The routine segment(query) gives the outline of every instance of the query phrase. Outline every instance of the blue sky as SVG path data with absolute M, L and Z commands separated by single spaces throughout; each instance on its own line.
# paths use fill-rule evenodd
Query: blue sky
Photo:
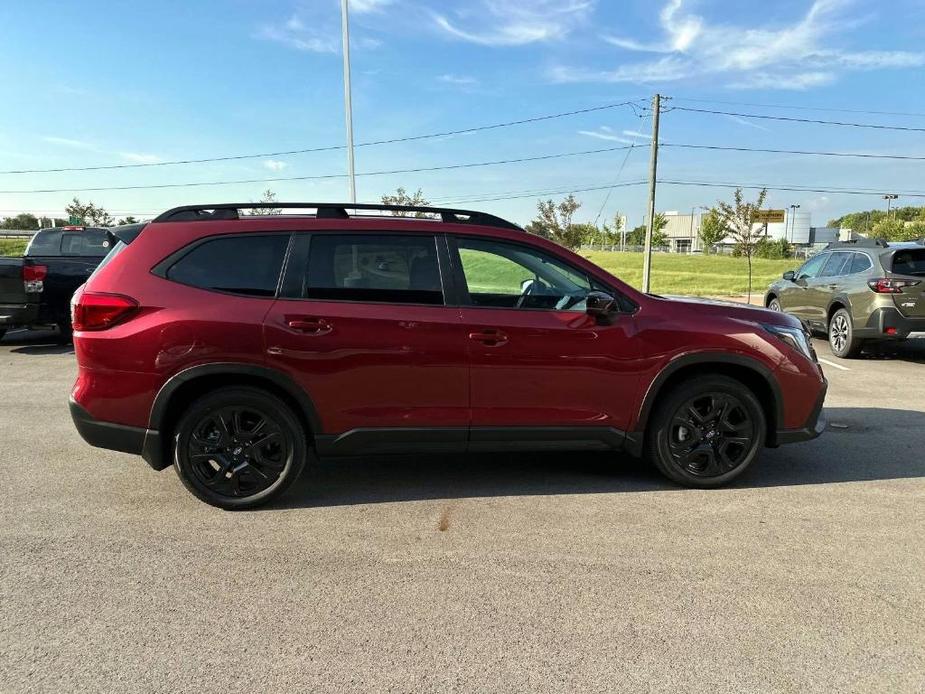
M 785 0 L 758 4 L 721 0 L 465 0 L 353 0 L 351 14 L 355 137 L 358 142 L 450 130 L 651 97 L 656 91 L 672 97 L 669 106 L 923 127 L 925 116 L 813 110 L 804 107 L 925 114 L 925 4 L 920 1 Z M 167 0 L 148 2 L 6 0 L 0 6 L 0 94 L 0 170 L 154 162 L 296 149 L 344 143 L 339 1 Z M 527 157 L 636 143 L 621 171 L 625 150 L 509 165 L 358 178 L 358 198 L 372 201 L 399 185 L 422 189 L 432 201 L 478 200 L 541 191 L 564 191 L 642 180 L 647 174 L 649 120 L 626 107 L 480 133 L 357 149 L 358 173 Z M 661 179 L 919 191 L 923 163 L 664 149 L 660 158 Z M 196 165 L 0 176 L 0 217 L 20 211 L 58 212 L 74 194 L 9 192 L 343 174 L 345 154 L 336 151 Z M 842 128 L 676 111 L 662 115 L 663 142 L 925 155 L 925 133 Z M 120 214 L 150 214 L 178 204 L 257 199 L 267 186 L 286 200 L 345 200 L 344 178 L 181 188 L 78 193 Z M 771 191 L 771 206 L 802 205 L 818 223 L 843 212 L 883 204 L 879 197 Z M 623 211 L 633 225 L 641 222 L 647 188 L 635 186 L 598 191 L 580 193 L 582 221 Z M 661 185 L 657 203 L 659 210 L 686 210 L 730 195 L 726 189 Z M 525 223 L 533 216 L 537 197 L 465 203 Z M 899 204 L 925 204 L 925 199 L 905 198 Z

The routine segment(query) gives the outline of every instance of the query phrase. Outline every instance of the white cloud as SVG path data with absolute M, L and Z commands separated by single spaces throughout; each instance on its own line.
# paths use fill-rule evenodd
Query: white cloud
M 95 145 L 84 141 L 54 136 L 46 136 L 41 139 L 48 143 L 78 149 L 92 150 L 96 149 Z
M 605 34 L 604 41 L 624 51 L 667 54 L 655 60 L 624 64 L 612 70 L 595 70 L 558 66 L 549 71 L 552 80 L 562 82 L 635 82 L 640 83 L 674 81 L 705 75 L 728 75 L 733 79 L 729 87 L 746 89 L 750 88 L 802 90 L 832 82 L 843 71 L 919 67 L 925 65 L 925 52 L 864 50 L 856 51 L 834 48 L 829 45 L 833 36 L 858 22 L 845 17 L 843 11 L 851 4 L 851 0 L 815 0 L 803 17 L 789 24 L 775 27 L 765 24 L 747 26 L 709 22 L 702 17 L 683 10 L 683 0 L 668 0 L 659 13 L 660 37 L 650 42 Z
M 161 162 L 163 159 L 156 155 L 143 153 L 129 152 L 118 152 L 119 156 L 128 161 L 134 163 L 152 164 Z
M 356 13 L 363 13 L 378 12 L 382 10 L 393 3 L 393 0 L 350 0 L 349 5 L 351 10 Z
M 261 39 L 277 42 L 303 52 L 322 53 L 339 53 L 341 49 L 340 33 L 335 36 L 333 33 L 324 34 L 320 32 L 314 33 L 296 16 L 292 16 L 284 24 L 266 24 L 260 27 L 256 36 Z
M 269 159 L 262 162 L 263 166 L 269 170 L 278 172 L 286 168 L 288 165 L 286 162 L 278 160 Z
M 622 130 L 623 135 L 636 138 L 643 138 L 651 140 L 651 135 L 634 130 Z
M 588 17 L 594 5 L 594 0 L 481 0 L 477 8 L 458 13 L 460 17 L 452 19 L 436 12 L 433 17 L 436 25 L 445 32 L 458 39 L 486 46 L 516 46 L 560 39 L 565 37 Z M 467 29 L 462 27 L 463 23 L 477 28 Z M 490 30 L 482 30 L 482 26 L 492 26 Z
M 611 129 L 603 125 L 599 130 L 595 131 L 582 130 L 576 131 L 581 135 L 607 141 L 617 142 L 625 144 L 634 144 L 633 140 L 623 137 L 614 135 L 609 132 Z
M 475 86 L 480 82 L 472 76 L 448 74 L 439 75 L 438 81 L 459 86 Z

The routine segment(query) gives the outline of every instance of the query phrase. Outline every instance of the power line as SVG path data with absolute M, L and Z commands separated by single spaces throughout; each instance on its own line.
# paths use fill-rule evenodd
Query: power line
M 331 145 L 318 147 L 281 151 L 239 155 L 231 155 L 207 158 L 108 165 L 99 165 L 80 167 L 68 167 L 44 169 L 25 169 L 0 171 L 0 175 L 91 171 L 120 169 L 143 168 L 221 162 L 270 157 L 276 157 L 341 150 L 345 149 L 346 145 Z M 415 141 L 473 133 L 539 122 L 617 108 L 633 104 L 636 100 L 580 109 L 517 120 L 447 131 L 357 143 L 354 147 L 366 147 Z
M 321 180 L 343 178 L 347 176 L 345 173 L 304 176 L 230 180 L 139 185 L 48 189 L 0 190 L 0 194 L 67 193 L 160 189 L 233 185 L 239 184 L 270 183 L 294 181 Z M 410 173 L 416 173 L 481 167 L 547 160 L 625 150 L 635 145 L 604 148 L 492 161 L 424 167 L 363 172 L 357 172 L 355 176 L 375 176 Z
M 615 184 L 611 183 L 590 187 L 553 190 L 532 191 L 520 193 L 507 193 L 494 197 L 468 197 L 460 199 L 453 198 L 436 201 L 441 205 L 483 202 L 503 201 L 533 197 L 605 190 L 616 188 L 639 186 L 645 184 L 645 180 L 634 181 Z M 487 193 L 483 195 L 492 195 Z
M 870 110 L 832 107 L 797 105 L 791 105 L 745 102 L 718 100 L 684 97 L 672 97 L 675 101 L 705 103 L 764 108 L 786 109 L 795 110 L 852 113 L 870 115 L 880 115 L 910 117 L 925 117 L 925 113 Z
M 743 118 L 753 118 L 769 120 L 839 126 L 872 129 L 917 132 L 925 132 L 925 128 L 921 127 L 902 126 L 866 123 L 861 123 L 798 118 L 786 116 L 733 112 L 677 106 L 673 106 L 672 110 L 720 115 L 733 116 Z
M 858 189 L 834 187 L 817 187 L 782 184 L 761 184 L 706 181 L 690 181 L 659 179 L 658 183 L 668 185 L 707 187 L 755 189 L 757 190 L 764 189 L 778 191 L 860 195 L 879 195 L 883 194 L 883 189 Z M 925 191 L 892 191 L 903 197 L 925 198 Z
M 635 144 L 634 142 L 627 151 L 619 168 L 612 188 L 608 192 L 603 201 L 595 218 L 594 223 L 596 226 L 611 196 L 613 190 L 617 185 L 621 177 L 628 160 L 633 151 Z
M 856 158 L 902 160 L 911 160 L 916 161 L 925 160 L 925 156 L 919 155 L 898 155 L 871 153 L 859 153 L 805 150 L 795 150 L 712 145 L 681 143 L 660 143 L 660 147 L 667 147 L 710 150 L 745 152 L 788 154 Z

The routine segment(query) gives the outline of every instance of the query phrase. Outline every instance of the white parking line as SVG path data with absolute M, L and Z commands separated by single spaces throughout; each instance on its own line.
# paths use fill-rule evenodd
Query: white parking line
M 850 371 L 851 369 L 842 365 L 833 362 L 822 358 L 818 358 L 818 361 L 829 366 L 845 371 Z

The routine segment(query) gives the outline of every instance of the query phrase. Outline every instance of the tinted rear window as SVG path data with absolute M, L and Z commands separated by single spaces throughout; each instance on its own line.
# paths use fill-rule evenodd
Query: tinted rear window
M 82 231 L 66 231 L 61 234 L 61 254 L 67 256 L 96 257 L 103 257 L 109 252 L 111 245 L 109 236 L 104 229 L 86 229 Z
M 920 249 L 908 249 L 896 251 L 893 255 L 891 271 L 896 274 L 901 274 L 919 276 L 925 276 L 925 248 Z
M 342 300 L 367 302 L 410 303 L 442 305 L 444 301 L 434 236 L 419 235 L 337 235 L 319 234 L 312 237 L 303 294 L 305 298 L 325 300 Z
M 250 234 L 246 236 L 225 237 L 208 240 L 196 246 L 168 268 L 165 277 L 170 280 L 204 289 L 252 296 L 271 297 L 275 295 L 285 253 L 289 239 L 289 234 Z

